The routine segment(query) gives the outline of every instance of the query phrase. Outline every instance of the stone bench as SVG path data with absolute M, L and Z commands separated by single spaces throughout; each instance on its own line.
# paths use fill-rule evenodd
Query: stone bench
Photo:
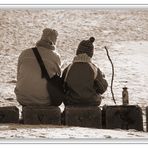
M 23 123 L 26 124 L 43 124 L 60 125 L 61 123 L 61 111 L 59 107 L 51 106 L 26 106 L 22 108 L 22 113 Z
M 63 111 L 64 123 L 65 125 L 72 126 L 88 127 L 97 128 L 102 128 L 102 125 L 101 112 L 100 108 L 96 106 L 66 106 L 64 112 Z
M 7 106 L 5 107 L 0 107 L 0 123 L 18 123 L 19 121 L 19 109 L 15 106 Z
M 102 115 L 102 120 L 103 128 L 110 129 L 114 129 L 116 128 L 129 130 L 127 129 L 135 129 L 141 131 L 143 131 L 143 126 L 142 109 L 138 106 L 132 105 L 122 106 L 124 105 L 116 106 L 105 106 L 107 105 L 103 106 Z

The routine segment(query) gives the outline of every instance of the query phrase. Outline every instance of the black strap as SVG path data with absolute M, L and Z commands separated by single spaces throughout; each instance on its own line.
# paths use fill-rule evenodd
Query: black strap
M 45 79 L 50 80 L 50 78 L 46 68 L 43 61 L 37 48 L 35 47 L 36 48 L 32 48 L 32 49 L 37 60 L 40 66 L 42 73 L 42 78 L 47 78 Z

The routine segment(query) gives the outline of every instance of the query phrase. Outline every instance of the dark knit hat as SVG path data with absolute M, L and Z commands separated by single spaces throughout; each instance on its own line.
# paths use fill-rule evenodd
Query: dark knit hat
M 78 46 L 76 53 L 76 55 L 85 53 L 90 57 L 92 57 L 94 52 L 94 47 L 93 43 L 95 40 L 95 38 L 94 37 L 90 37 L 89 40 L 85 40 L 81 41 L 79 45 Z

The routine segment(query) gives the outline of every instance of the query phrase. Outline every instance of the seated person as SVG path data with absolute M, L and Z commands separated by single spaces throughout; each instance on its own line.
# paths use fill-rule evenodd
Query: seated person
M 92 37 L 88 40 L 84 40 L 81 42 L 80 43 L 76 52 L 76 56 L 74 57 L 73 61 L 69 66 L 64 69 L 62 76 L 62 78 L 65 84 L 65 90 L 66 96 L 64 102 L 65 105 L 76 105 L 99 106 L 101 102 L 101 94 L 102 94 L 107 90 L 108 84 L 104 77 L 105 77 L 97 66 L 94 65 L 91 60 L 92 57 L 94 52 L 94 48 L 93 43 L 95 40 L 95 39 L 96 38 Z
M 47 90 L 47 80 L 41 76 L 41 69 L 34 54 L 31 47 L 28 49 L 24 50 L 19 57 L 18 61 L 17 74 L 17 84 L 16 82 L 15 92 L 17 100 L 22 106 L 37 105 L 60 105 L 60 103 L 55 104 L 51 104 L 51 99 L 49 94 Z M 47 28 L 43 30 L 43 33 L 41 38 L 36 44 L 36 46 L 41 56 L 47 70 L 50 77 L 52 77 L 57 74 L 60 75 L 61 73 L 60 65 L 61 63 L 59 55 L 56 52 L 56 48 L 55 46 L 58 34 L 56 30 L 48 28 Z

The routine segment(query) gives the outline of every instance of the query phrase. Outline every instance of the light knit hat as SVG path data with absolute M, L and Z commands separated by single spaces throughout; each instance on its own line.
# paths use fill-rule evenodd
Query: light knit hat
M 57 38 L 58 34 L 58 33 L 55 29 L 45 28 L 43 31 L 43 33 L 41 39 L 42 41 L 49 42 L 53 43 L 55 46 Z
M 76 55 L 80 54 L 84 54 L 85 53 L 90 57 L 92 57 L 94 52 L 94 47 L 93 43 L 95 40 L 95 38 L 94 37 L 90 37 L 89 40 L 85 40 L 81 41 L 79 45 L 78 46 L 76 53 Z

